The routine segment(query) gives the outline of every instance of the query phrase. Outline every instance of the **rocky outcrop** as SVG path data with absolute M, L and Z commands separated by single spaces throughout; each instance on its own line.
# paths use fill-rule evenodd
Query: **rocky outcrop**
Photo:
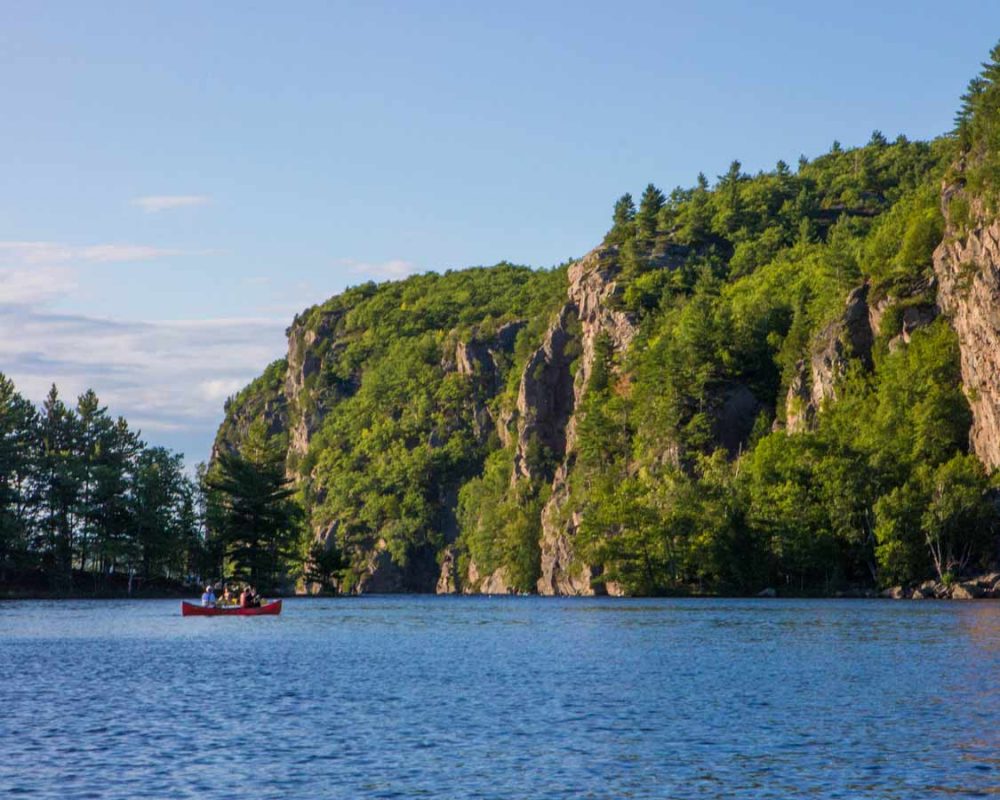
M 853 289 L 848 296 L 843 314 L 824 328 L 814 340 L 809 359 L 800 361 L 795 375 L 789 386 L 786 396 L 786 429 L 793 433 L 810 429 L 819 410 L 826 401 L 836 399 L 837 386 L 845 375 L 851 359 L 858 359 L 867 367 L 871 367 L 871 356 L 874 339 L 871 314 L 868 304 L 868 284 Z
M 631 315 L 615 308 L 611 301 L 617 291 L 616 278 L 620 270 L 617 246 L 601 246 L 570 267 L 566 304 L 524 373 L 518 407 L 530 419 L 538 417 L 540 409 L 544 418 L 552 421 L 560 428 L 549 439 L 558 464 L 552 476 L 552 493 L 542 513 L 541 574 L 537 586 L 539 594 L 589 594 L 606 591 L 596 579 L 600 573 L 599 567 L 577 563 L 572 543 L 580 521 L 578 514 L 565 508 L 568 497 L 567 478 L 573 462 L 576 431 L 575 411 L 583 398 L 594 364 L 598 337 L 605 336 L 615 353 L 624 353 L 636 334 L 636 322 Z M 570 327 L 575 328 L 577 359 L 575 375 L 570 374 L 570 360 L 566 357 Z M 524 437 L 539 429 L 524 425 L 518 433 L 518 454 L 531 443 Z M 540 386 L 553 389 L 553 404 L 540 399 L 537 390 Z M 532 474 L 516 458 L 514 479 Z
M 959 582 L 944 583 L 940 581 L 928 580 L 911 589 L 901 586 L 895 586 L 882 591 L 879 596 L 890 599 L 910 599 L 914 600 L 937 599 L 966 600 L 1000 598 L 1000 574 L 995 572 L 971 577 Z
M 485 441 L 491 431 L 501 429 L 501 420 L 493 418 L 488 401 L 503 389 L 503 374 L 501 360 L 509 357 L 513 351 L 517 335 L 526 324 L 522 319 L 503 324 L 493 336 L 485 339 L 475 338 L 457 341 L 452 356 L 446 358 L 442 366 L 446 372 L 454 371 L 476 382 L 474 417 L 474 434 L 479 441 Z
M 579 563 L 574 556 L 573 543 L 581 521 L 579 513 L 573 510 L 564 516 L 564 506 L 567 500 L 566 467 L 561 465 L 555 479 L 555 489 L 551 499 L 544 509 L 542 517 L 541 574 L 537 587 L 538 593 L 546 595 L 592 595 L 596 593 L 594 580 L 600 573 L 599 567 Z
M 913 335 L 916 331 L 928 326 L 939 316 L 939 308 L 933 304 L 908 305 L 902 312 L 901 328 L 899 334 L 889 342 L 890 351 L 903 344 L 909 344 Z
M 458 574 L 457 556 L 454 546 L 448 545 L 442 553 L 439 577 L 435 589 L 435 594 L 456 594 L 458 590 L 457 572 Z
M 382 545 L 369 554 L 366 565 L 356 589 L 357 593 L 362 594 L 376 593 L 374 594 L 397 593 L 405 591 L 404 576 L 402 571 L 393 560 L 389 552 Z
M 713 438 L 726 450 L 730 457 L 736 457 L 749 439 L 755 422 L 763 406 L 748 386 L 738 383 L 730 384 L 723 392 L 720 403 L 713 416 Z
M 311 438 L 320 427 L 328 411 L 336 401 L 356 390 L 358 381 L 327 382 L 324 372 L 324 363 L 344 345 L 338 340 L 337 332 L 344 315 L 342 309 L 322 313 L 316 319 L 309 317 L 297 318 L 287 332 L 288 342 L 287 369 L 284 390 L 289 409 L 289 454 L 296 457 L 304 456 L 308 450 Z
M 515 594 L 514 590 L 510 585 L 506 570 L 502 567 L 489 574 L 481 574 L 475 562 L 470 560 L 465 580 L 462 586 L 462 594 L 486 594 L 490 595 L 501 594 Z
M 562 458 L 566 449 L 567 426 L 574 407 L 573 379 L 570 370 L 572 358 L 568 348 L 572 339 L 571 321 L 578 309 L 570 302 L 560 312 L 558 317 L 549 328 L 542 344 L 535 352 L 524 367 L 517 400 L 518 428 L 513 479 L 548 479 L 552 476 L 542 473 L 545 464 Z
M 970 435 L 971 448 L 990 469 L 1000 466 L 1000 220 L 989 219 L 979 201 L 967 197 L 965 190 L 957 186 L 949 186 L 943 193 L 943 208 L 946 219 L 945 238 L 934 252 L 934 268 L 938 283 L 938 304 L 949 318 L 959 340 L 961 372 L 964 388 L 972 411 L 973 423 Z M 950 205 L 958 197 L 971 209 L 971 223 L 961 230 L 949 214 Z

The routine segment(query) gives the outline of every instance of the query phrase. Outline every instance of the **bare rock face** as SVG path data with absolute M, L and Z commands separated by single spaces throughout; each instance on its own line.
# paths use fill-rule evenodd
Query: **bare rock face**
M 519 417 L 517 443 L 514 461 L 514 480 L 522 478 L 533 479 L 549 476 L 535 475 L 536 450 L 540 447 L 545 448 L 557 459 L 562 457 L 566 448 L 566 428 L 574 407 L 573 381 L 570 371 L 571 360 L 567 350 L 571 337 L 569 317 L 577 312 L 574 304 L 568 303 L 561 311 L 558 318 L 549 328 L 542 344 L 528 361 L 522 374 L 517 403 Z
M 723 395 L 721 404 L 714 416 L 713 430 L 715 439 L 726 450 L 730 457 L 736 457 L 749 438 L 758 414 L 762 408 L 762 404 L 748 387 L 738 382 L 728 387 Z
M 482 575 L 474 561 L 470 561 L 466 578 L 462 590 L 464 594 L 515 594 L 514 590 L 509 584 L 506 570 L 502 567 L 489 574 Z
M 966 199 L 964 190 L 951 185 L 943 193 L 943 208 L 947 222 L 944 240 L 934 252 L 934 268 L 938 283 L 938 304 L 949 317 L 959 340 L 962 379 L 973 417 L 970 441 L 975 454 L 990 468 L 1000 467 L 1000 220 L 988 219 L 981 203 L 975 200 L 969 202 L 972 220 L 968 230 L 959 230 L 949 216 L 949 206 L 958 196 Z
M 457 577 L 457 560 L 455 548 L 449 545 L 445 549 L 442 555 L 440 575 L 435 590 L 436 594 L 454 594 L 458 592 Z
M 796 366 L 796 372 L 789 386 L 785 400 L 785 428 L 790 433 L 797 433 L 809 430 L 813 427 L 817 408 L 814 404 L 810 380 L 811 374 L 805 360 L 799 360 Z M 777 421 L 774 427 L 779 427 Z
M 569 269 L 568 302 L 533 361 L 546 358 L 544 354 L 558 345 L 564 353 L 566 342 L 558 343 L 569 326 L 569 315 L 574 315 L 579 327 L 579 361 L 575 376 L 568 385 L 569 363 L 565 364 L 559 391 L 563 432 L 555 451 L 561 461 L 553 477 L 552 494 L 542 513 L 541 576 L 536 587 L 540 594 L 590 595 L 596 593 L 591 582 L 600 575 L 598 567 L 576 563 L 572 544 L 580 521 L 577 513 L 563 513 L 569 493 L 566 481 L 574 456 L 576 429 L 575 409 L 580 405 L 593 367 L 598 336 L 607 336 L 615 352 L 622 353 L 629 347 L 636 333 L 636 322 L 631 315 L 617 309 L 609 302 L 616 292 L 616 278 L 620 271 L 617 246 L 597 247 Z
M 570 513 L 567 520 L 561 519 L 563 508 L 568 498 L 568 491 L 566 482 L 567 472 L 565 465 L 561 465 L 555 477 L 553 495 L 542 512 L 541 575 L 536 588 L 540 595 L 595 595 L 592 582 L 599 572 L 597 567 L 578 563 L 575 558 L 573 543 L 581 521 L 580 515 L 575 511 Z
M 446 359 L 443 365 L 446 371 L 455 371 L 470 378 L 477 383 L 474 435 L 481 441 L 485 440 L 491 430 L 500 428 L 500 420 L 493 420 L 487 400 L 502 390 L 502 373 L 499 362 L 501 358 L 510 354 L 513 350 L 517 335 L 526 323 L 522 320 L 515 320 L 504 325 L 488 340 L 475 339 L 467 341 L 460 341 L 456 344 L 453 356 Z
M 813 382 L 812 391 L 813 402 L 819 404 L 824 400 L 836 397 L 836 385 L 842 377 L 851 358 L 859 358 L 867 366 L 871 366 L 871 353 L 873 338 L 867 302 L 868 288 L 866 284 L 851 290 L 846 301 L 844 314 L 820 333 L 811 360 Z
M 344 313 L 338 311 L 328 313 L 310 328 L 306 328 L 305 323 L 297 319 L 287 331 L 288 343 L 287 368 L 284 391 L 289 407 L 289 452 L 301 457 L 307 452 L 311 438 L 321 425 L 328 408 L 328 401 L 335 399 L 326 397 L 324 392 L 318 391 L 314 385 L 323 368 L 324 356 L 320 353 L 318 343 L 326 344 L 326 353 L 332 353 L 337 351 L 336 329 Z
M 846 301 L 844 313 L 820 332 L 813 344 L 808 364 L 804 361 L 799 361 L 797 373 L 790 385 L 786 397 L 786 428 L 791 433 L 809 430 L 814 423 L 816 414 L 825 401 L 836 399 L 837 385 L 843 377 L 852 358 L 859 358 L 866 367 L 871 367 L 871 353 L 874 340 L 870 310 L 868 304 L 868 285 L 862 285 L 851 291 Z
M 477 338 L 466 341 L 459 341 L 456 345 L 453 360 L 447 360 L 444 366 L 446 370 L 455 370 L 460 374 L 469 376 L 483 383 L 485 388 L 494 394 L 502 388 L 499 384 L 500 374 L 498 359 L 501 354 L 510 354 L 513 350 L 517 335 L 526 323 L 522 320 L 516 320 L 502 325 L 493 336 L 485 340 Z
M 358 594 L 383 593 L 399 593 L 405 590 L 402 570 L 395 563 L 387 550 L 377 548 L 369 556 L 366 564 L 366 568 L 356 589 Z

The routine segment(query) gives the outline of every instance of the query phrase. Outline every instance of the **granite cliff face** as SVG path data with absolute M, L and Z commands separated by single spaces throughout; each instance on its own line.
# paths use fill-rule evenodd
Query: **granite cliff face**
M 557 323 L 551 328 L 535 358 L 558 347 L 565 335 L 566 319 L 571 317 L 577 324 L 579 358 L 575 375 L 571 379 L 568 364 L 562 363 L 559 368 L 559 417 L 563 431 L 557 438 L 554 453 L 558 462 L 552 480 L 551 496 L 542 513 L 541 570 L 537 591 L 544 595 L 593 595 L 592 580 L 599 575 L 599 566 L 576 563 L 572 541 L 581 520 L 576 512 L 563 513 L 568 496 L 567 480 L 574 458 L 577 418 L 574 412 L 583 399 L 594 364 L 596 343 L 599 336 L 607 336 L 615 354 L 624 354 L 636 334 L 636 322 L 631 315 L 614 309 L 609 301 L 615 296 L 620 265 L 618 248 L 600 246 L 570 268 L 569 275 L 568 300 Z M 527 397 L 523 388 L 532 382 L 530 363 L 522 382 L 522 397 Z M 519 451 L 523 445 L 525 431 L 521 431 L 518 444 Z
M 944 240 L 934 252 L 934 269 L 938 282 L 938 302 L 958 336 L 961 358 L 962 379 L 973 417 L 970 441 L 973 451 L 990 468 L 1000 467 L 1000 221 L 987 215 L 982 203 L 975 198 L 969 198 L 960 184 L 946 186 L 941 198 L 947 223 Z M 957 200 L 972 212 L 967 215 L 972 221 L 959 225 L 951 209 Z
M 340 548 L 350 561 L 350 591 L 584 595 L 651 591 L 629 569 L 680 571 L 672 554 L 621 553 L 637 527 L 663 538 L 655 520 L 672 518 L 672 483 L 698 488 L 705 457 L 739 477 L 743 457 L 767 435 L 764 424 L 778 414 L 771 436 L 812 431 L 827 407 L 855 389 L 881 385 L 883 363 L 899 365 L 913 334 L 944 313 L 959 336 L 962 380 L 974 414 L 971 447 L 988 466 L 1000 465 L 1000 226 L 956 185 L 944 190 L 945 215 L 957 198 L 972 209 L 972 225 L 949 219 L 944 239 L 930 259 L 941 232 L 934 185 L 897 186 L 902 168 L 843 196 L 810 177 L 804 163 L 802 183 L 786 169 L 756 178 L 737 174 L 660 200 L 647 188 L 645 212 L 630 220 L 627 195 L 616 208 L 616 224 L 602 245 L 566 267 L 520 273 L 509 265 L 358 287 L 300 314 L 288 330 L 288 355 L 230 402 L 216 447 L 235 447 L 255 420 L 287 444 L 287 474 L 301 484 L 317 540 Z M 833 153 L 817 167 L 855 182 L 861 157 L 875 172 L 888 157 L 931 158 L 919 148 L 876 141 L 855 158 Z M 773 209 L 742 206 L 737 195 L 752 184 L 787 212 L 788 197 L 800 197 L 801 226 L 781 232 Z M 831 282 L 827 254 L 849 259 L 858 284 L 844 298 L 842 284 Z M 620 513 L 618 490 L 636 491 L 636 517 Z M 788 350 L 803 354 L 787 384 Z M 744 214 L 748 220 L 737 237 L 725 233 Z M 844 379 L 866 371 L 864 386 Z M 496 287 L 499 274 L 516 296 Z M 795 229 L 809 234 L 794 246 Z
M 546 333 L 543 343 L 532 355 L 523 369 L 517 399 L 518 420 L 513 479 L 523 478 L 531 480 L 552 477 L 539 474 L 539 448 L 544 448 L 552 458 L 562 459 L 567 447 L 567 428 L 575 405 L 574 385 L 570 370 L 572 359 L 571 346 L 574 340 L 572 324 L 578 313 L 577 306 L 571 302 L 565 305 Z

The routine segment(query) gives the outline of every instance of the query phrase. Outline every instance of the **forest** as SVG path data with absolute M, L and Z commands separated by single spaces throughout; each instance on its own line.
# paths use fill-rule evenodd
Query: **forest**
M 186 471 L 182 455 L 147 445 L 123 417 L 114 418 L 91 389 L 69 406 L 53 386 L 39 409 L 18 393 L 12 381 L 0 374 L 0 595 L 87 595 L 102 596 L 188 593 L 201 580 L 235 579 L 250 582 L 267 590 L 282 589 L 291 565 L 299 563 L 303 529 L 299 507 L 290 498 L 281 455 L 250 437 L 242 455 L 219 457 L 208 470 L 202 465 L 194 477 Z
M 960 339 L 940 301 L 934 251 L 995 220 L 1000 189 L 1000 46 L 964 94 L 953 130 L 928 143 L 873 132 L 868 142 L 750 174 L 735 160 L 723 175 L 665 192 L 650 183 L 636 200 L 626 193 L 610 206 L 610 228 L 593 254 L 545 270 L 502 264 L 360 285 L 298 315 L 289 330 L 289 353 L 228 402 L 211 463 L 191 480 L 175 455 L 143 445 L 123 420 L 112 420 L 90 392 L 71 410 L 53 393 L 37 411 L 4 382 L 0 569 L 36 569 L 64 584 L 78 573 L 170 578 L 214 574 L 321 591 L 540 591 L 549 551 L 569 552 L 560 568 L 589 591 L 636 595 L 781 592 L 824 595 L 933 581 L 947 585 L 998 566 L 997 478 L 969 446 L 974 392 L 963 384 Z M 599 318 L 621 320 L 629 341 L 590 327 L 573 282 L 588 258 L 602 265 Z

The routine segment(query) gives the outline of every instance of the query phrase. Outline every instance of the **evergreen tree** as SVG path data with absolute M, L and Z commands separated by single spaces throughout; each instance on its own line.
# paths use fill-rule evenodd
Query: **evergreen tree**
M 105 574 L 123 552 L 130 523 L 127 492 L 136 457 L 144 449 L 138 435 L 130 430 L 125 419 L 112 419 L 93 390 L 88 390 L 78 400 L 76 417 L 79 423 L 80 494 L 78 500 L 80 568 L 86 570 L 88 557 L 99 574 Z
M 664 193 L 650 182 L 645 189 L 640 200 L 639 210 L 636 216 L 636 231 L 639 238 L 650 243 L 656 233 L 658 216 L 665 203 Z
M 632 235 L 636 213 L 634 202 L 631 194 L 626 193 L 617 200 L 614 207 L 612 228 L 605 237 L 605 241 L 610 244 L 622 244 Z
M 13 381 L 0 374 L 0 583 L 8 568 L 17 568 L 27 563 L 32 547 L 31 535 L 32 511 L 37 502 L 34 478 L 38 468 L 38 413 L 31 404 L 16 392 Z
M 53 384 L 43 404 L 40 425 L 41 448 L 39 474 L 41 524 L 45 539 L 45 557 L 57 586 L 64 590 L 70 588 L 75 551 L 75 516 L 81 491 L 80 428 L 76 415 L 60 399 L 57 388 Z
M 294 491 L 285 476 L 283 453 L 270 441 L 263 423 L 258 421 L 252 425 L 242 451 L 234 453 L 220 453 L 213 471 L 209 473 L 206 481 L 209 492 L 208 523 L 212 534 L 221 541 L 229 575 L 267 589 L 276 587 L 285 575 L 300 537 L 302 517 L 301 509 L 293 499 Z

